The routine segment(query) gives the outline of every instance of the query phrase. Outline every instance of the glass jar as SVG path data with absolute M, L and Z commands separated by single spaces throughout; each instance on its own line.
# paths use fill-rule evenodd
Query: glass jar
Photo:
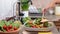
M 55 15 L 60 15 L 60 3 L 56 3 L 55 8 Z

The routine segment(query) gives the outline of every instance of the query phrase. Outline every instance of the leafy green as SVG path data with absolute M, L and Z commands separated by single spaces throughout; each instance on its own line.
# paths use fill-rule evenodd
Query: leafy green
M 34 20 L 34 24 L 40 25 L 41 24 L 40 20 L 41 22 L 41 18 L 38 18 Z
M 2 31 L 3 31 L 1 26 L 0 29 Z
M 11 20 L 9 21 L 7 22 L 11 24 L 14 22 Z
M 1 20 L 0 22 L 3 23 L 7 22 L 5 20 Z
M 0 31 L 6 32 L 5 28 L 4 30 L 3 28 L 4 27 L 0 27 Z
M 48 22 L 44 22 L 44 27 L 48 27 Z
M 28 0 L 21 0 L 21 2 L 28 2 Z
M 30 0 L 21 0 L 21 7 L 23 11 L 27 11 L 29 7 L 29 3 L 27 2 Z
M 1 20 L 0 23 L 0 31 L 6 32 L 6 31 L 3 27 L 5 24 L 6 26 L 13 25 L 11 26 L 15 27 L 19 28 L 20 27 L 20 23 L 14 23 L 13 21 L 9 21 Z M 18 21 L 17 20 L 17 22 L 18 22 Z
M 48 23 L 48 27 L 52 26 L 52 24 Z
M 4 26 L 6 21 L 2 20 L 0 22 L 0 27 L 3 27 Z
M 27 27 L 31 27 L 32 25 L 28 23 L 26 23 L 25 26 Z
M 6 30 L 2 28 L 2 30 L 0 31 L 6 32 Z
M 19 28 L 20 27 L 20 23 L 12 23 L 12 26 L 15 27 Z
M 27 9 L 28 11 L 29 5 L 30 4 L 22 4 L 21 8 L 22 6 L 22 10 L 26 11 Z
M 4 25 L 4 23 L 0 23 L 0 26 L 3 27 Z
M 6 26 L 8 26 L 14 22 L 12 21 L 7 21 L 9 22 L 5 22 Z
M 23 23 L 27 22 L 32 19 L 30 17 L 26 17 L 24 18 L 23 19 Z

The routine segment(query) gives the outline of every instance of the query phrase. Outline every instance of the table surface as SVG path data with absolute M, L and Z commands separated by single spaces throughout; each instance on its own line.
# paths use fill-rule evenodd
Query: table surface
M 56 20 L 60 19 L 60 16 L 52 15 L 46 15 L 45 17 L 50 21 L 58 21 Z M 30 16 L 28 17 L 35 18 L 39 18 L 43 16 Z M 20 16 L 21 19 L 23 16 Z
M 38 34 L 38 32 L 28 32 L 24 30 L 26 29 L 22 27 L 20 33 L 20 34 L 25 33 L 23 34 Z M 53 22 L 54 27 L 51 29 L 53 31 L 50 31 L 54 34 L 59 34 L 59 33 L 55 25 L 54 24 Z M 21 33 L 21 32 L 22 32 L 22 33 Z
M 56 20 L 60 19 L 60 16 L 52 15 L 48 15 L 44 16 L 49 20 L 52 21 L 58 21 Z M 37 17 L 38 18 L 43 17 L 41 16 L 28 16 L 33 18 Z

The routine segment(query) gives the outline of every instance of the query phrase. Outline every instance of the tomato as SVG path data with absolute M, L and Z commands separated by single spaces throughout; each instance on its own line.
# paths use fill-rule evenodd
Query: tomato
M 7 30 L 7 32 L 10 32 L 10 30 Z
M 32 25 L 32 28 L 36 28 L 35 24 L 33 27 Z
M 11 29 L 12 27 L 12 25 L 9 25 L 8 28 Z
M 7 26 L 5 25 L 4 24 L 3 29 L 7 29 Z
M 38 25 L 36 25 L 36 28 L 40 28 L 40 26 Z
M 17 30 L 17 27 L 14 27 L 14 30 Z
M 6 31 L 9 32 L 11 30 L 7 27 Z

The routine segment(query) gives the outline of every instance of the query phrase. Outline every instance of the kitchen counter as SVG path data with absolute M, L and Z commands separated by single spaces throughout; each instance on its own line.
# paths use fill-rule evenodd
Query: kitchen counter
M 59 18 L 60 20 L 60 16 L 52 15 L 48 15 L 50 16 L 46 16 L 47 19 L 51 21 L 58 21 Z
M 58 21 L 56 20 L 60 19 L 60 16 L 52 15 L 46 15 L 45 17 L 50 21 Z M 38 18 L 43 16 L 30 16 L 28 17 L 36 18 L 37 17 Z
M 60 19 L 60 16 L 52 15 L 46 15 L 45 17 L 50 21 L 58 21 L 56 20 Z M 35 18 L 39 18 L 43 16 L 30 16 L 28 17 Z M 23 17 L 21 16 L 20 16 L 21 18 Z

